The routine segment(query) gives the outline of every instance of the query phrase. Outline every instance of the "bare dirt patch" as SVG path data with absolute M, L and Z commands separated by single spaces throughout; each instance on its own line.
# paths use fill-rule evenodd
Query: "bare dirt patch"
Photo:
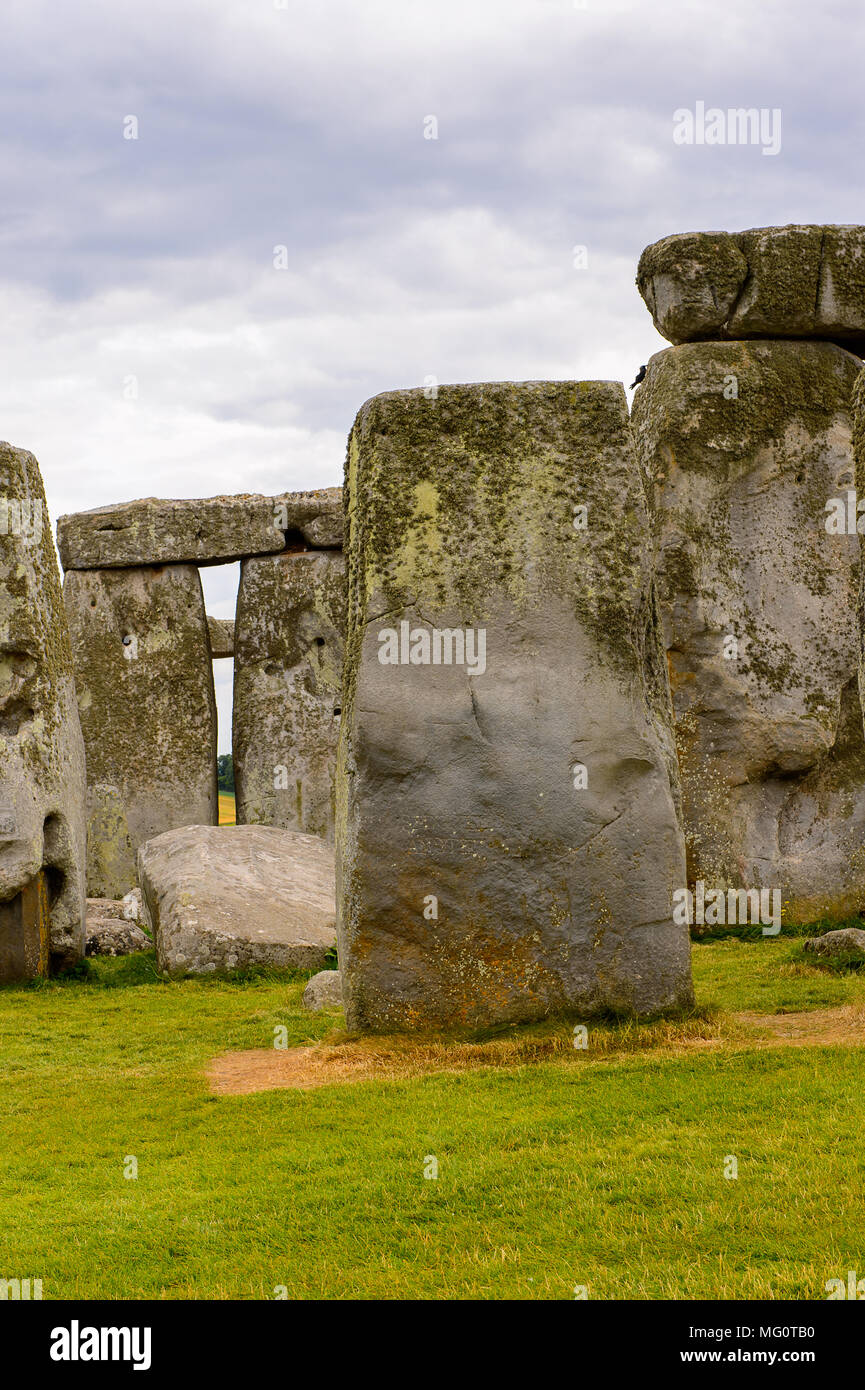
M 865 1005 L 848 1006 L 774 1015 L 744 1012 L 718 1020 L 631 1026 L 620 1030 L 593 1030 L 588 1050 L 576 1050 L 567 1030 L 538 1038 L 516 1037 L 479 1043 L 368 1039 L 318 1044 L 285 1050 L 260 1049 L 222 1054 L 213 1059 L 206 1072 L 210 1090 L 219 1096 L 285 1088 L 307 1090 L 334 1084 L 405 1078 L 494 1067 L 528 1065 L 553 1058 L 578 1064 L 648 1051 L 678 1054 L 701 1049 L 735 1050 L 787 1046 L 865 1046 Z

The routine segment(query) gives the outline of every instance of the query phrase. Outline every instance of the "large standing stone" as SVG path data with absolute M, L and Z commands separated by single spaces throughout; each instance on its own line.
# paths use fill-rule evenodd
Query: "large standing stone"
M 167 829 L 195 823 L 214 823 L 217 816 L 216 759 L 216 715 L 208 630 L 199 574 L 195 567 L 181 565 L 121 570 L 67 572 L 64 585 L 87 760 L 88 800 L 88 893 L 91 897 L 120 898 L 136 884 L 135 854 L 140 844 Z
M 237 823 L 262 823 L 315 834 L 333 841 L 335 765 L 341 707 L 341 685 L 345 622 L 345 567 L 341 551 L 252 558 L 242 564 L 236 621 L 233 722 L 233 745 Z
M 859 538 L 860 554 L 858 599 L 857 603 L 859 640 L 858 683 L 860 703 L 865 725 L 865 540 L 862 535 L 865 530 L 865 518 L 859 516 L 858 509 L 862 501 L 862 512 L 865 513 L 865 369 L 857 377 L 853 395 L 853 432 L 855 497 L 857 510 L 857 534 Z
M 865 226 L 792 225 L 753 229 L 736 234 L 724 232 L 685 233 L 667 237 L 645 248 L 639 261 L 637 285 L 659 332 L 675 344 L 696 340 L 774 337 L 813 337 L 835 341 L 857 352 L 865 351 Z
M 857 643 L 855 605 L 858 561 L 856 535 L 827 532 L 829 498 L 845 499 L 852 483 L 850 394 L 860 365 L 853 355 L 829 343 L 755 341 L 683 345 L 655 355 L 635 399 L 633 419 L 641 458 L 653 498 L 661 609 L 672 686 L 691 878 L 714 886 L 780 888 L 789 921 L 845 917 L 865 904 L 865 744 L 856 689 Z
M 85 922 L 84 750 L 76 705 L 71 653 L 57 567 L 38 464 L 32 454 L 0 442 L 0 980 L 25 977 L 72 964 L 83 955 Z
M 677 815 L 669 692 L 658 635 L 644 494 L 632 453 L 623 387 L 606 381 L 440 386 L 435 401 L 414 390 L 379 395 L 361 408 L 350 438 L 347 472 L 349 611 L 337 801 L 337 895 L 340 965 L 350 1028 L 405 1029 L 535 1019 L 557 1011 L 584 1014 L 607 1007 L 643 1015 L 691 1002 L 688 930 L 672 923 L 672 893 L 685 883 L 684 845 Z
M 60 517 L 58 524 L 58 547 L 64 571 L 177 563 L 220 564 L 250 555 L 313 547 L 339 547 L 342 543 L 342 489 L 333 488 L 269 497 L 256 494 L 196 499 L 142 499 Z
M 154 934 L 159 968 L 171 974 L 204 973 L 254 966 L 321 970 L 336 942 L 333 850 L 318 838 L 266 826 L 189 826 L 160 835 L 141 847 L 138 858 L 140 881 L 149 920 Z

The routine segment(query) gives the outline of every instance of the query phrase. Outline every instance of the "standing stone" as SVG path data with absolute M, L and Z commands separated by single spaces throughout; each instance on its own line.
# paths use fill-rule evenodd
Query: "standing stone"
M 226 619 L 219 619 L 208 615 L 207 622 L 212 659 L 232 658 L 234 654 L 234 620 Z
M 76 705 L 72 661 L 56 560 L 38 464 L 32 454 L 0 442 L 0 980 L 25 978 L 74 964 L 83 955 L 85 923 L 84 750 Z
M 138 846 L 161 832 L 187 824 L 215 824 L 217 813 L 216 762 L 216 715 L 208 630 L 199 575 L 196 567 L 178 565 L 121 570 L 67 572 L 64 585 L 87 761 L 88 797 L 88 896 L 119 899 L 137 883 L 135 857 Z
M 435 401 L 416 390 L 376 396 L 360 410 L 350 438 L 346 477 L 349 589 L 345 686 L 337 790 L 337 902 L 340 964 L 349 1028 L 408 1029 L 531 1020 L 562 1011 L 583 1016 L 606 1007 L 642 1016 L 689 1004 L 692 998 L 687 928 L 673 924 L 673 892 L 685 884 L 684 844 L 678 817 L 669 691 L 658 637 L 645 498 L 631 448 L 623 387 L 606 381 L 440 386 Z
M 865 722 L 865 538 L 865 486 L 865 369 L 857 377 L 853 396 L 854 495 L 857 518 L 857 535 L 859 539 L 859 584 L 857 600 L 859 647 L 858 652 L 858 691 L 864 726 Z
M 828 342 L 765 341 L 687 344 L 656 354 L 635 397 L 633 418 L 639 452 L 652 496 L 662 620 L 670 672 L 683 793 L 690 881 L 703 880 L 707 886 L 780 889 L 786 921 L 847 917 L 865 904 L 865 744 L 856 686 L 857 642 L 855 611 L 858 564 L 856 533 L 832 534 L 831 520 L 853 485 L 850 394 L 861 364 L 853 355 Z
M 345 622 L 345 568 L 342 552 L 326 551 L 247 559 L 242 566 L 236 619 L 233 724 L 233 746 L 237 823 L 260 823 L 317 835 L 333 842 L 335 764 L 341 708 L 341 685 Z

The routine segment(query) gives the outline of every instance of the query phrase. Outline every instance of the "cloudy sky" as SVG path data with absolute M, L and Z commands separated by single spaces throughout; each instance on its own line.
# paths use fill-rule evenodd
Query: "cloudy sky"
M 633 378 L 639 365 L 662 346 L 633 283 L 642 246 L 670 232 L 810 221 L 865 222 L 863 76 L 865 14 L 860 0 L 724 0 L 179 0 L 126 4 L 97 0 L 3 0 L 0 100 L 0 436 L 37 453 L 52 515 L 146 495 L 189 497 L 245 491 L 275 492 L 340 483 L 346 435 L 359 404 L 381 390 L 452 381 L 554 378 Z M 676 144 L 673 113 L 697 105 L 780 109 L 783 141 L 776 156 L 756 146 Z M 237 567 L 204 572 L 209 611 L 231 616 Z M 227 671 L 219 672 L 222 749 L 229 748 Z

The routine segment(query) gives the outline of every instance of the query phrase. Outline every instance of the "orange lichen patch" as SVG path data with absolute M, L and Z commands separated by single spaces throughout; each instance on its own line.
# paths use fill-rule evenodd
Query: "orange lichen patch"
M 273 1089 L 311 1090 L 324 1086 L 375 1080 L 397 1080 L 486 1068 L 511 1067 L 555 1060 L 565 1064 L 583 1065 L 649 1051 L 670 1055 L 717 1048 L 733 1051 L 792 1046 L 865 1046 L 865 1006 L 842 1007 L 768 1016 L 745 1011 L 721 1021 L 693 1018 L 683 1021 L 589 1027 L 588 1047 L 576 1049 L 568 1024 L 542 1036 L 514 1036 L 480 1043 L 401 1038 L 372 1038 L 314 1045 L 285 1050 L 261 1049 L 222 1054 L 211 1061 L 206 1073 L 210 1091 L 218 1095 L 238 1095 Z

